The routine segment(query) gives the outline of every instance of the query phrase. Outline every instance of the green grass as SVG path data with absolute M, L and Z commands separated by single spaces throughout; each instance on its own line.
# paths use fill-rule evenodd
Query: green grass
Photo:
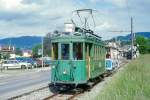
M 127 65 L 124 69 L 115 75 L 112 79 L 109 84 L 105 85 L 103 91 L 102 90 L 96 98 L 96 100 L 150 100 L 150 54 L 148 55 L 141 55 L 138 59 L 134 60 Z

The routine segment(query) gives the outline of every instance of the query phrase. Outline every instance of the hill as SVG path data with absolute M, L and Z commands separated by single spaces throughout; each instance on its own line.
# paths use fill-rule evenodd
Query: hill
M 117 38 L 117 40 L 124 41 L 130 41 L 131 39 L 131 34 L 129 34 L 125 36 L 120 36 L 112 38 L 111 40 L 115 40 L 113 39 Z M 141 36 L 146 37 L 144 38 L 149 38 L 150 40 L 150 32 L 139 32 L 135 33 L 135 35 L 136 37 Z
M 23 36 L 19 37 L 11 38 L 0 39 L 0 45 L 13 45 L 20 48 L 32 48 L 34 45 L 42 43 L 41 42 L 41 37 L 39 36 Z
M 39 36 L 23 36 L 19 37 L 15 37 L 11 38 L 0 39 L 0 45 L 10 45 L 10 44 L 20 48 L 32 48 L 34 45 L 42 43 L 41 42 L 41 37 Z M 130 41 L 131 37 L 131 34 L 129 34 L 125 36 L 119 36 L 118 35 L 117 40 L 124 41 L 122 42 L 126 41 Z M 136 37 L 139 36 L 143 36 L 147 38 L 150 38 L 150 32 L 139 32 L 135 33 Z M 116 37 L 115 37 L 110 40 L 112 40 L 116 39 Z

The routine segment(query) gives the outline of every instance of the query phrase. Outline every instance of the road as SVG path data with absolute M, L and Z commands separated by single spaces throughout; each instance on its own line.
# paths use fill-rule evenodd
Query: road
M 46 84 L 50 83 L 50 70 L 46 70 L 44 71 L 43 71 L 32 73 L 20 75 L 14 77 L 0 78 L 0 100 L 6 98 L 6 96 L 9 97 L 7 96 L 12 96 L 13 94 L 14 92 L 15 94 L 13 95 L 17 95 L 16 94 L 15 92 L 19 91 L 17 90 L 25 89 L 29 87 L 36 88 L 33 86 L 37 86 L 41 84 L 46 83 Z

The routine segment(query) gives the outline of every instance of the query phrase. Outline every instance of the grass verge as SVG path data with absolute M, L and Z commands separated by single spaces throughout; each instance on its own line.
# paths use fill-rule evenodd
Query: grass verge
M 138 58 L 129 63 L 124 69 L 114 76 L 113 77 L 109 84 L 105 85 L 103 91 L 102 90 L 96 98 L 96 100 L 150 100 L 150 54 L 146 55 L 142 55 Z

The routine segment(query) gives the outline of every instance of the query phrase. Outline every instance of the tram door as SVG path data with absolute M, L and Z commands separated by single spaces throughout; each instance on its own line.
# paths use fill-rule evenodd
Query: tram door
M 61 43 L 60 46 L 60 57 L 59 55 L 60 59 L 59 72 L 59 80 L 62 81 L 74 81 L 73 71 L 72 64 L 70 61 L 70 59 L 71 49 L 70 51 L 71 45 L 68 43 Z

